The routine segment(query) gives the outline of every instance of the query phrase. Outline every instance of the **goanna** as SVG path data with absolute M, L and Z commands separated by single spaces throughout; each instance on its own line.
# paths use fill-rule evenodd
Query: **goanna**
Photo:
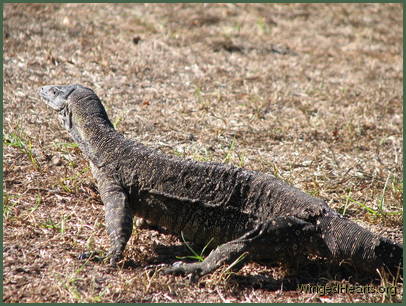
M 78 85 L 51 86 L 40 88 L 40 95 L 52 109 L 58 113 L 61 123 L 81 149 L 89 162 L 105 207 L 105 223 L 111 242 L 111 248 L 108 255 L 113 266 L 121 257 L 132 232 L 133 215 L 145 219 L 151 225 L 157 226 L 179 236 L 183 234 L 186 239 L 200 245 L 204 245 L 211 240 L 212 251 L 203 262 L 184 264 L 167 268 L 166 273 L 191 273 L 196 277 L 212 272 L 220 266 L 234 261 L 243 253 L 251 260 L 286 260 L 301 254 L 322 256 L 333 261 L 349 260 L 359 269 L 370 272 L 383 267 L 395 273 L 403 267 L 402 246 L 365 229 L 331 209 L 324 200 L 311 196 L 268 174 L 243 169 L 218 163 L 199 162 L 167 155 L 126 138 L 114 129 L 99 98 L 91 89 Z

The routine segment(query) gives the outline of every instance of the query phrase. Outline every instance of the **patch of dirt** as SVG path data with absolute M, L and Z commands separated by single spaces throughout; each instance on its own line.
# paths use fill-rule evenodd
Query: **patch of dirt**
M 69 4 L 16 4 L 6 3 L 3 12 L 3 100 L 4 104 L 3 135 L 3 228 L 4 302 L 326 302 L 400 302 L 403 296 L 402 283 L 386 283 L 385 278 L 362 283 L 377 288 L 381 285 L 397 288 L 396 294 L 364 293 L 317 295 L 296 290 L 302 284 L 320 284 L 324 276 L 330 281 L 326 284 L 355 284 L 352 276 L 312 262 L 296 267 L 291 274 L 283 265 L 246 264 L 242 270 L 230 276 L 219 270 L 196 283 L 190 283 L 187 277 L 158 275 L 159 263 L 168 264 L 176 260 L 175 256 L 159 254 L 159 246 L 178 246 L 180 254 L 189 255 L 175 237 L 152 230 L 139 230 L 128 243 L 123 266 L 115 270 L 102 262 L 77 260 L 78 255 L 89 250 L 106 251 L 109 247 L 103 219 L 103 207 L 84 156 L 62 128 L 53 112 L 40 101 L 37 90 L 41 85 L 79 83 L 93 88 L 103 101 L 110 117 L 120 131 L 127 136 L 168 153 L 198 160 L 223 162 L 271 173 L 312 194 L 327 199 L 331 206 L 369 229 L 402 243 L 403 164 L 402 160 L 403 8 L 400 4 Z

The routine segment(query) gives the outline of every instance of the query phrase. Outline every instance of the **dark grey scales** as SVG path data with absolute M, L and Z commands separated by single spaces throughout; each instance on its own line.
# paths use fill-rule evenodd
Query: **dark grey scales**
M 111 242 L 110 261 L 113 265 L 121 258 L 132 231 L 133 215 L 145 219 L 149 224 L 163 228 L 179 237 L 182 232 L 186 239 L 200 245 L 205 245 L 211 238 L 213 250 L 202 263 L 184 264 L 165 270 L 170 273 L 192 273 L 195 277 L 209 273 L 224 264 L 232 262 L 245 252 L 250 260 L 269 259 L 285 259 L 300 254 L 318 255 L 335 261 L 348 260 L 358 268 L 371 273 L 382 267 L 394 272 L 403 268 L 403 246 L 368 231 L 331 209 L 324 200 L 309 195 L 268 174 L 238 168 L 224 164 L 198 162 L 167 155 L 126 138 L 114 129 L 99 98 L 91 89 L 78 85 L 45 86 L 40 89 L 40 95 L 58 114 L 63 125 L 78 144 L 90 163 L 105 209 L 106 226 Z

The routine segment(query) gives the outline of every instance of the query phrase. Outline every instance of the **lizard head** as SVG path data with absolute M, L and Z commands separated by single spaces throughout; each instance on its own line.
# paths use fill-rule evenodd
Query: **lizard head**
M 87 93 L 94 94 L 92 90 L 77 84 L 74 85 L 52 85 L 44 86 L 39 89 L 39 95 L 45 100 L 47 105 L 48 105 L 55 110 L 59 112 L 68 107 L 70 97 L 72 97 L 74 92 L 76 97 L 80 91 L 82 95 Z
M 98 104 L 100 103 L 97 97 L 94 92 L 90 89 L 78 84 L 72 85 L 50 85 L 44 86 L 39 89 L 39 95 L 45 100 L 46 104 L 58 113 L 60 121 L 65 128 L 69 131 L 72 127 L 72 116 L 75 116 L 71 113 L 78 115 L 81 111 L 74 111 L 75 107 L 76 108 L 86 109 L 80 107 L 80 104 L 84 103 L 83 101 L 87 99 L 94 101 L 94 104 Z
M 94 126 L 96 127 L 105 126 L 113 129 L 113 126 L 109 120 L 104 108 L 100 100 L 92 89 L 76 84 L 72 85 L 50 85 L 44 86 L 39 89 L 39 94 L 45 101 L 45 103 L 58 113 L 59 120 L 64 128 L 67 130 L 75 141 L 85 147 L 89 139 L 93 137 L 96 132 L 88 126 Z

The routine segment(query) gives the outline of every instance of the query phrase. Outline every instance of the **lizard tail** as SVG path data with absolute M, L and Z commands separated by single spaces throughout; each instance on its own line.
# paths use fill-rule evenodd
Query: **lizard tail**
M 322 238 L 325 243 L 332 258 L 339 260 L 349 260 L 358 268 L 365 271 L 376 271 L 376 269 L 383 267 L 396 275 L 397 271 L 403 272 L 403 246 L 396 243 L 386 238 L 377 235 L 365 229 L 344 217 L 339 216 L 337 217 L 324 217 L 320 218 L 318 223 L 321 231 Z

